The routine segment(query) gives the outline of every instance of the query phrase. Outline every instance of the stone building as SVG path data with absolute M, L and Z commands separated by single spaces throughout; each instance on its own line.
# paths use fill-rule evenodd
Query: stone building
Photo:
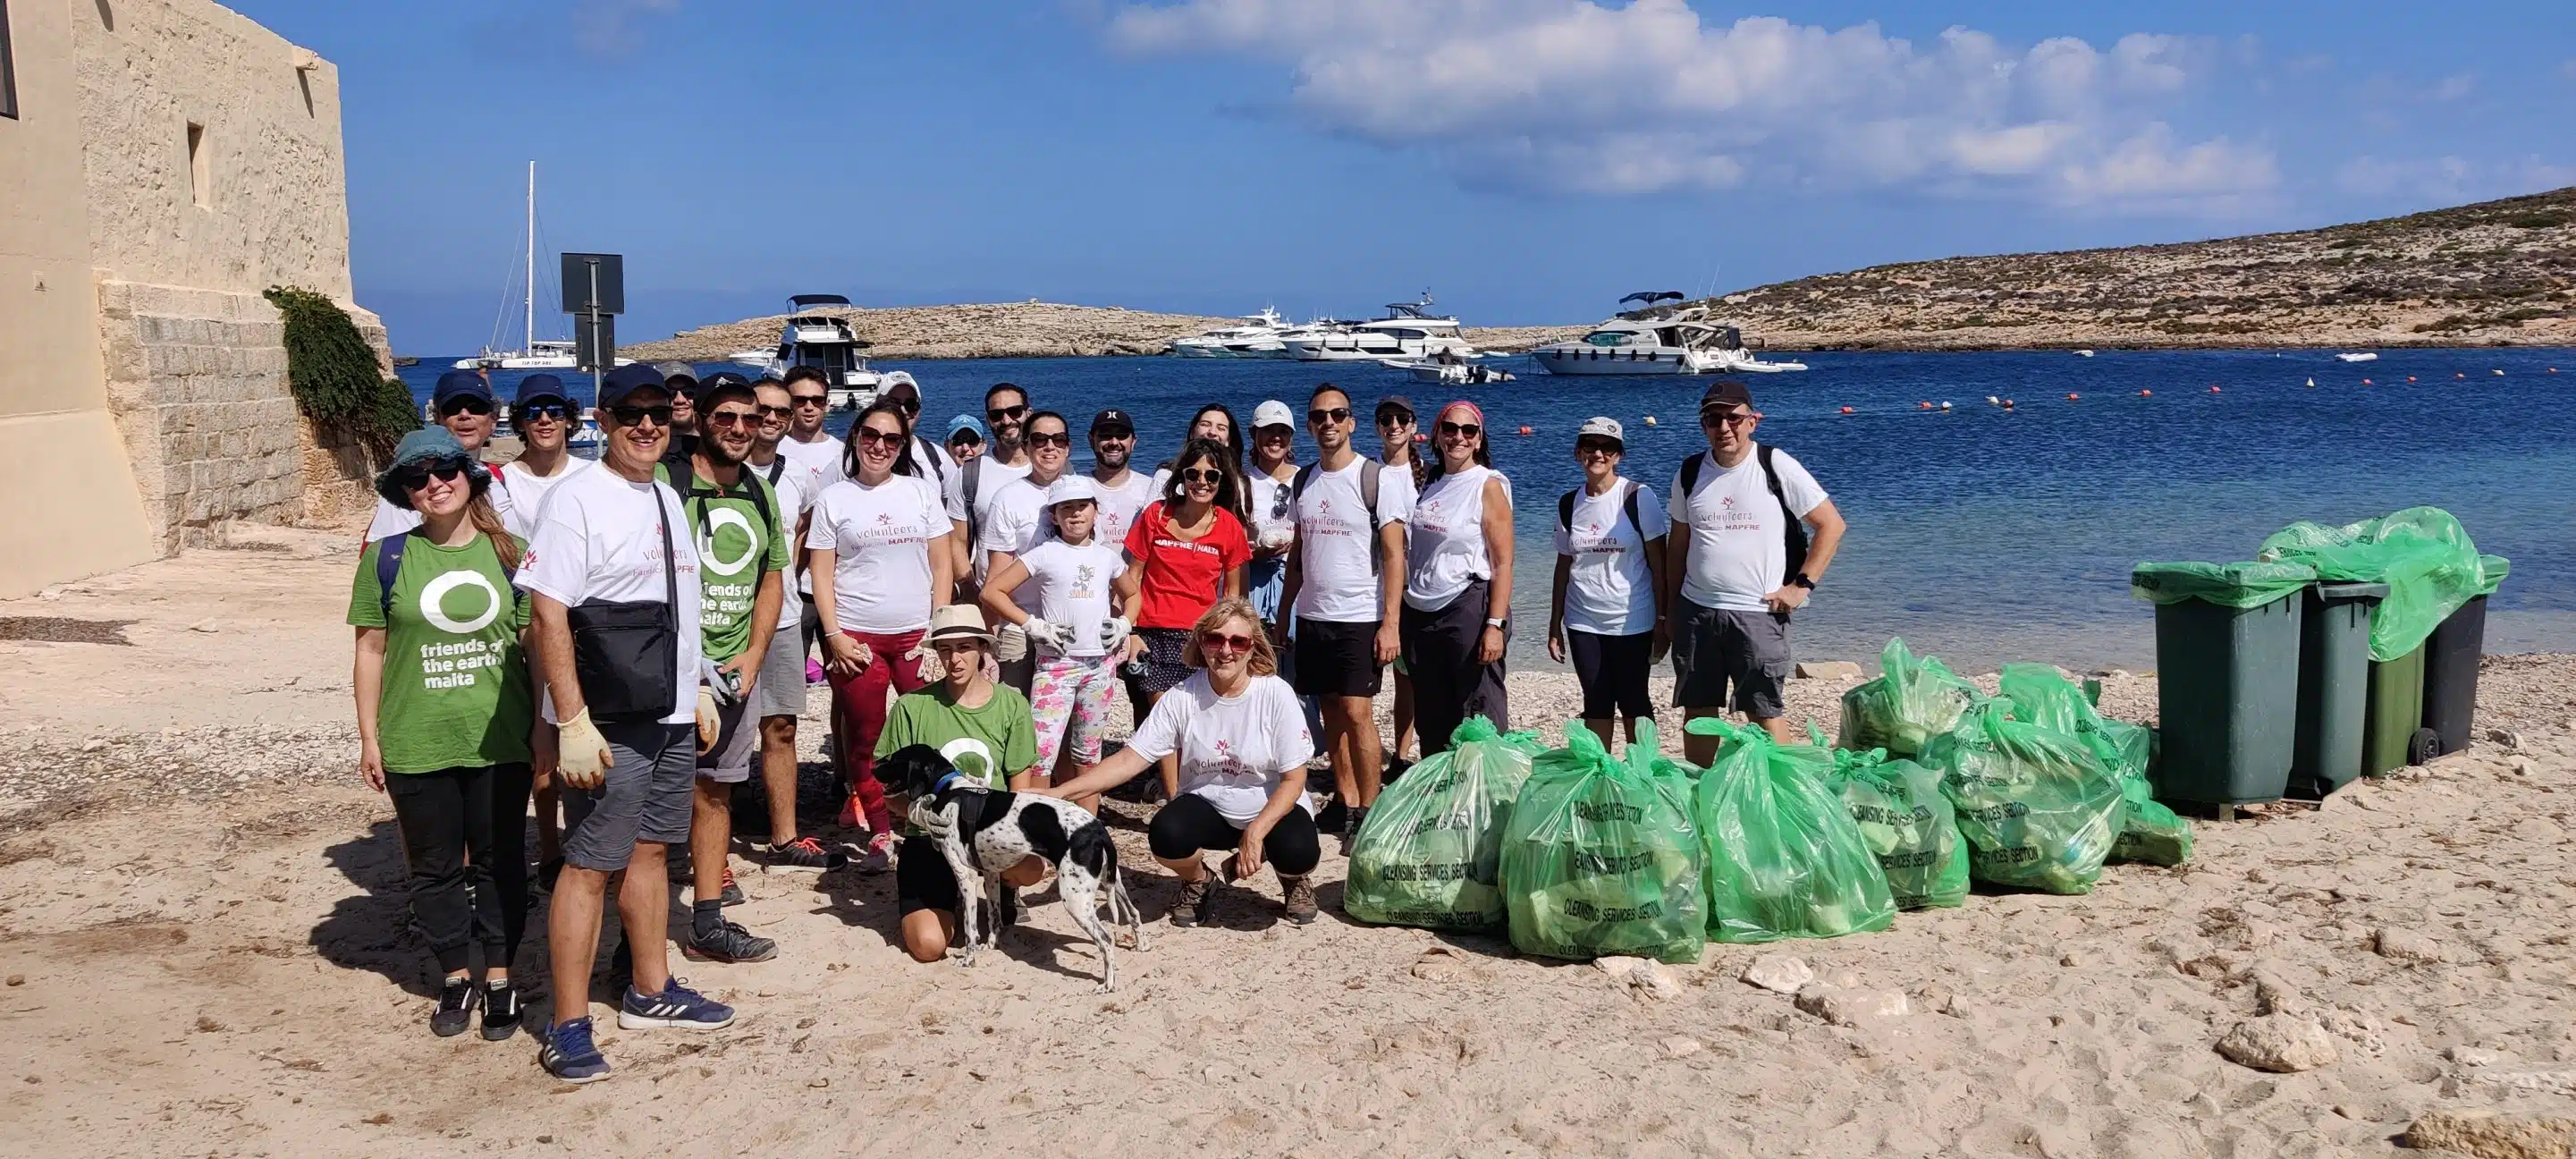
M 364 497 L 333 453 L 317 445 L 290 396 L 280 314 L 261 295 L 271 285 L 308 287 L 346 306 L 392 372 L 380 322 L 352 304 L 338 85 L 332 64 L 209 0 L 0 0 L 0 389 L 0 489 L 20 498 L 0 511 L 0 598 L 155 557 L 221 536 L 228 521 L 325 522 Z

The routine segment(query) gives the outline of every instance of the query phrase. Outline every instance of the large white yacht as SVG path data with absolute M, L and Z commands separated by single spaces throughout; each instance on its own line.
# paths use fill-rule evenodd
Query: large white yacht
M 1320 326 L 1311 333 L 1292 336 L 1283 334 L 1281 339 L 1289 357 L 1303 361 L 1335 361 L 1420 359 L 1445 353 L 1469 359 L 1481 355 L 1461 337 L 1458 319 L 1430 314 L 1433 302 L 1427 291 L 1416 303 L 1388 303 L 1386 317 L 1376 320 Z
M 1709 321 L 1705 307 L 1658 308 L 1660 303 L 1683 298 L 1677 291 L 1631 294 L 1620 303 L 1643 302 L 1639 309 L 1604 320 L 1581 338 L 1534 348 L 1528 354 L 1550 373 L 1564 375 L 1620 375 L 1766 373 L 1806 370 L 1806 365 L 1794 361 L 1766 362 L 1744 347 L 1738 328 Z
M 1283 358 L 1286 354 L 1280 335 L 1287 328 L 1285 319 L 1272 308 L 1266 307 L 1258 313 L 1239 317 L 1243 325 L 1217 328 L 1198 335 L 1174 339 L 1166 352 L 1175 357 L 1204 358 Z
M 816 307 L 850 307 L 849 298 L 832 294 L 801 294 L 790 297 L 791 308 L 775 351 L 749 350 L 732 353 L 727 360 L 766 374 L 780 374 L 799 366 L 813 366 L 826 372 L 831 406 L 837 410 L 869 406 L 883 388 L 898 382 L 918 384 L 906 371 L 873 371 L 861 351 L 870 344 L 857 338 L 848 318 L 814 311 Z

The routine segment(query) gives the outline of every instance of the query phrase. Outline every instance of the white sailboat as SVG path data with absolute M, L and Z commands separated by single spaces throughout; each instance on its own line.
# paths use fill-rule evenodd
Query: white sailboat
M 487 344 L 477 355 L 455 361 L 454 369 L 537 370 L 565 370 L 578 368 L 577 344 L 569 340 L 537 339 L 534 334 L 534 287 L 536 275 L 536 161 L 528 162 L 526 205 L 524 268 L 520 281 L 523 294 L 523 321 L 522 344 L 516 349 L 499 349 Z M 616 365 L 628 365 L 632 359 L 618 358 Z M 499 324 L 496 319 L 495 340 L 497 344 Z

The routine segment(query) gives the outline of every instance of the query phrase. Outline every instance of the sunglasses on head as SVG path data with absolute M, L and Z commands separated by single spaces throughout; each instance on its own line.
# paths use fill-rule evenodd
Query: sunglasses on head
M 1214 485 L 1222 482 L 1223 474 L 1220 469 L 1187 468 L 1179 473 L 1185 484 L 1199 484 Z
M 763 404 L 758 406 L 758 414 L 764 419 L 775 417 L 784 417 L 792 413 L 792 406 L 775 406 Z
M 460 413 L 478 415 L 489 415 L 494 411 L 491 402 L 477 397 L 468 396 L 452 399 L 440 405 L 440 412 L 443 417 L 451 417 Z
M 398 472 L 395 477 L 396 482 L 404 491 L 414 491 L 426 487 L 432 478 L 451 484 L 459 482 L 467 469 L 467 464 L 460 460 L 447 460 L 433 465 L 408 467 Z
M 899 432 L 882 431 L 875 428 L 862 426 L 856 432 L 861 443 L 868 445 L 883 445 L 900 448 L 904 436 Z
M 674 408 L 672 405 L 619 405 L 609 408 L 617 425 L 632 426 L 648 419 L 657 425 L 668 427 L 673 422 Z
M 1024 404 L 1001 408 L 988 408 L 987 417 L 990 422 L 1017 421 L 1027 414 L 1029 408 Z
M 1210 630 L 1201 634 L 1198 640 L 1203 652 L 1241 653 L 1251 651 L 1255 644 L 1254 638 L 1248 635 Z
M 1474 437 L 1481 433 L 1481 425 L 1473 423 L 1462 424 L 1446 421 L 1442 421 L 1437 424 L 1438 433 L 1442 435 L 1457 435 L 1467 437 Z
M 1337 408 L 1320 408 L 1310 409 L 1308 416 L 1310 423 L 1317 425 L 1336 424 L 1350 420 L 1353 414 L 1352 410 L 1346 406 Z
M 1028 435 L 1025 440 L 1032 448 L 1053 446 L 1070 447 L 1071 441 L 1069 433 L 1058 432 L 1056 433 L 1038 433 Z
M 828 393 L 816 393 L 814 394 L 791 394 L 791 406 L 824 406 L 828 404 Z
M 550 420 L 563 420 L 569 416 L 569 407 L 565 404 L 557 403 L 526 404 L 517 410 L 516 417 L 523 422 Z

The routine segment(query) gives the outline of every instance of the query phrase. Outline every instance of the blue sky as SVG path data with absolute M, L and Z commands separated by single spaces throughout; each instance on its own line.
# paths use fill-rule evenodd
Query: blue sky
M 337 62 L 342 77 L 356 288 L 408 354 L 469 351 L 486 340 L 518 247 L 523 163 L 538 159 L 545 243 L 627 254 L 630 341 L 776 309 L 791 292 L 842 292 L 867 305 L 1044 299 L 1231 315 L 1271 302 L 1293 315 L 1357 313 L 1428 288 L 1472 325 L 1590 321 L 1629 290 L 1730 288 L 1879 262 L 1972 253 L 2160 241 L 2325 224 L 2576 183 L 2576 26 L 2562 0 L 2427 5 L 2181 0 L 2151 6 L 1959 0 L 1889 6 L 1847 1 L 1754 7 L 1581 0 L 938 0 L 781 4 L 739 0 L 454 0 L 434 6 L 238 0 L 234 7 Z

